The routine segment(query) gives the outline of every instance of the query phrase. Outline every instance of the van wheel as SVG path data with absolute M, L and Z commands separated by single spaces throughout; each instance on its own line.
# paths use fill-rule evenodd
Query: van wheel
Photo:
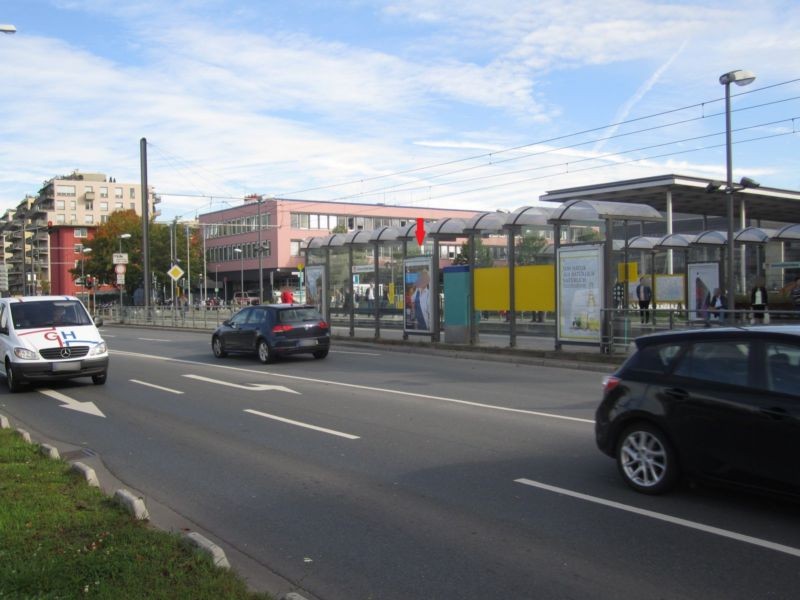
M 100 374 L 94 375 L 92 375 L 92 380 L 95 385 L 103 385 L 106 383 L 107 377 L 107 371 Z
M 266 364 L 272 363 L 274 360 L 273 352 L 271 350 L 266 340 L 260 339 L 258 342 L 257 351 L 258 357 L 261 363 Z
M 7 359 L 5 362 L 5 370 L 7 382 L 7 386 L 10 392 L 13 393 L 20 391 L 21 385 L 19 379 L 12 366 L 11 367 L 11 362 Z

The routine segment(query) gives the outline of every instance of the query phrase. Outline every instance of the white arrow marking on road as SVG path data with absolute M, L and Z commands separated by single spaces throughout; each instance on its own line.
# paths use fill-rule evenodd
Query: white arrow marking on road
M 357 436 L 337 431 L 297 421 L 250 409 L 245 409 L 244 412 L 296 426 L 321 432 L 340 437 L 351 440 L 356 440 L 361 439 Z
M 53 398 L 63 403 L 61 407 L 72 410 L 104 418 L 107 418 L 93 402 L 80 402 L 63 394 L 54 390 L 46 389 L 39 389 L 38 391 L 43 394 Z
M 184 377 L 230 387 L 251 391 L 281 391 L 300 395 L 300 393 L 283 386 L 264 384 L 246 384 L 246 385 L 223 381 L 192 374 L 184 374 L 183 377 Z

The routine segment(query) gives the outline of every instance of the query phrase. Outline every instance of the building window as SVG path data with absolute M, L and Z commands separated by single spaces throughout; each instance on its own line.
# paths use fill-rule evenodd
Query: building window
M 94 223 L 94 219 L 93 215 L 89 214 L 84 216 L 84 220 L 85 224 L 92 224 Z
M 123 189 L 121 188 L 115 188 L 115 198 L 120 199 L 124 198 L 123 197 Z
M 104 224 L 108 222 L 108 215 L 101 215 L 101 223 Z
M 314 214 L 310 214 L 312 215 L 309 215 L 309 228 L 314 229 L 318 229 L 320 228 L 319 219 L 319 215 Z
M 78 244 L 74 244 L 74 253 L 79 254 L 82 252 L 83 248 L 83 244 L 77 243 Z
M 76 210 L 77 208 L 77 202 L 73 200 L 74 201 L 70 201 L 70 210 Z
M 115 203 L 115 210 L 122 210 L 123 208 L 123 202 L 119 201 L 118 201 L 116 202 Z
M 131 202 L 129 205 L 130 210 L 135 210 L 135 206 L 136 206 L 135 202 Z
M 56 210 L 65 210 L 65 201 L 63 200 L 56 200 L 55 205 Z
M 100 197 L 103 198 L 108 198 L 108 187 L 101 187 L 100 190 Z
M 88 237 L 88 230 L 85 228 L 75 228 L 73 231 L 73 236 L 76 238 L 84 238 Z
M 93 202 L 90 200 L 86 200 L 85 203 L 85 210 L 91 211 L 92 209 L 93 211 Z
M 290 245 L 290 255 L 293 256 L 300 256 L 300 251 L 301 241 L 299 240 L 291 240 Z
M 129 198 L 135 200 L 136 198 L 136 193 L 135 188 L 131 188 L 133 187 L 129 188 Z
M 59 224 L 64 224 L 65 222 L 65 215 L 63 214 L 57 214 L 56 217 L 56 223 Z
M 103 212 L 107 212 L 108 210 L 108 202 L 100 202 L 100 210 Z
M 56 185 L 56 195 L 61 196 L 76 197 L 76 187 L 73 185 Z
M 93 193 L 93 186 L 86 185 L 85 188 L 84 192 L 87 193 Z
M 77 217 L 76 213 L 71 213 L 70 216 L 70 224 L 77 224 Z

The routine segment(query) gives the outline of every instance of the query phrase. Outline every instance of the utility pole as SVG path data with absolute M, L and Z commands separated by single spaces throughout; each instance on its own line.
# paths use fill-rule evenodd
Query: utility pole
M 192 306 L 191 290 L 190 275 L 191 271 L 190 250 L 190 228 L 188 224 L 185 227 L 186 244 L 187 258 L 187 275 L 186 279 L 187 299 L 188 305 Z
M 149 249 L 149 193 L 147 171 L 147 145 L 146 138 L 142 137 L 140 141 L 140 159 L 141 181 L 142 207 L 142 241 L 143 263 L 143 274 L 145 318 L 149 321 L 152 315 L 151 310 L 151 291 Z

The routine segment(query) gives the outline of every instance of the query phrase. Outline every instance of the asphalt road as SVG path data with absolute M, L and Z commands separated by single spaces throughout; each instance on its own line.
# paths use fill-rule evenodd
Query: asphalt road
M 116 328 L 104 330 L 113 356 L 106 386 L 80 380 L 49 387 L 76 401 L 93 402 L 105 417 L 62 408 L 61 401 L 38 388 L 13 395 L 0 391 L 0 412 L 25 422 L 52 438 L 92 449 L 118 478 L 129 483 L 150 499 L 174 508 L 221 541 L 324 600 L 388 599 L 587 598 L 796 598 L 800 575 L 800 511 L 797 506 L 729 490 L 686 487 L 666 497 L 649 498 L 629 491 L 618 477 L 613 462 L 594 448 L 592 416 L 600 395 L 599 373 L 395 352 L 382 348 L 335 345 L 325 361 L 301 356 L 263 367 L 254 357 L 213 358 L 207 333 Z

